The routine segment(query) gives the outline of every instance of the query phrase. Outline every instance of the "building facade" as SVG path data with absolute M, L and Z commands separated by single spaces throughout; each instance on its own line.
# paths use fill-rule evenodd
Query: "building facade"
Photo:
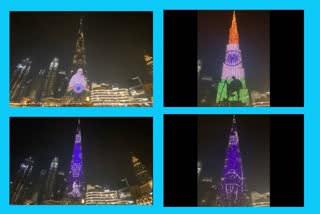
M 85 204 L 90 205 L 125 205 L 134 204 L 134 201 L 129 199 L 128 201 L 128 196 L 123 193 L 116 190 L 110 190 L 109 188 L 105 188 L 101 186 L 97 185 L 92 185 L 88 184 L 87 187 Z
M 86 55 L 85 48 L 85 44 L 82 19 L 80 19 L 80 25 L 78 33 L 78 36 L 76 44 L 75 53 L 73 59 L 73 69 L 71 72 L 71 74 L 67 90 L 67 94 L 70 96 L 74 103 L 83 103 L 87 102 L 87 98 L 89 95 L 90 91 L 88 82 L 87 67 Z
M 84 191 L 83 168 L 81 138 L 80 120 L 79 118 L 75 137 L 75 141 L 73 149 L 72 157 L 69 174 L 67 180 L 67 187 L 66 192 L 67 198 L 74 202 L 75 203 L 79 203 L 79 205 L 84 198 Z
M 44 190 L 44 200 L 49 200 L 54 198 L 54 189 L 56 182 L 57 173 L 58 171 L 59 161 L 58 157 L 54 157 L 50 165 L 50 167 L 48 171 L 48 175 L 45 183 Z
M 104 83 L 100 84 L 92 82 L 91 98 L 91 102 L 92 102 L 94 106 L 127 106 L 131 104 L 133 100 L 131 96 L 130 97 L 129 92 L 127 88 L 120 88 Z
M 32 61 L 28 58 L 22 60 L 13 71 L 10 76 L 10 101 L 13 102 L 20 102 L 20 101 L 27 93 L 28 88 L 30 85 L 31 80 L 30 79 L 30 71 L 32 63 Z
M 34 165 L 35 164 L 34 160 L 30 157 L 31 158 L 26 158 L 21 164 L 14 181 L 13 182 L 11 186 L 10 193 L 10 204 L 23 204 L 25 200 L 29 198 L 29 193 L 31 193 L 31 183 L 32 185 L 31 179 L 31 175 L 33 171 Z
M 265 193 L 261 194 L 257 192 L 256 193 L 255 191 L 251 193 L 252 206 L 255 207 L 270 207 L 270 192 Z
M 233 17 L 231 26 L 229 30 L 229 41 L 227 45 L 226 50 L 225 60 L 223 64 L 221 80 L 218 85 L 216 100 L 216 105 L 221 106 L 250 106 L 249 97 L 249 93 L 246 87 L 245 76 L 245 72 L 242 63 L 242 57 L 241 50 L 239 44 L 239 36 L 238 31 L 235 10 L 233 13 Z
M 242 161 L 241 156 L 239 145 L 239 139 L 237 130 L 237 126 L 235 117 L 234 115 L 232 127 L 229 136 L 229 141 L 226 153 L 226 156 L 223 171 L 223 175 L 220 181 L 217 186 L 217 206 L 249 206 L 248 201 L 246 194 L 245 183 L 244 184 L 245 179 L 243 173 Z
M 56 97 L 57 93 L 57 89 L 58 79 L 57 80 L 58 74 L 59 64 L 59 60 L 56 56 L 51 62 L 48 70 L 46 78 L 44 83 L 44 87 L 42 93 L 42 98 L 52 97 Z
M 136 203 L 142 205 L 151 205 L 153 202 L 153 184 L 152 179 L 150 175 L 145 166 L 141 162 L 135 155 L 132 155 L 132 162 L 134 171 L 136 176 L 139 183 L 139 194 L 137 198 L 136 199 Z

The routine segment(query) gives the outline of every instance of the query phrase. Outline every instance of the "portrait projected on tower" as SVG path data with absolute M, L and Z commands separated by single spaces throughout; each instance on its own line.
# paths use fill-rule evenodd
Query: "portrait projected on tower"
M 77 72 L 74 74 L 70 80 L 68 87 L 68 93 L 71 94 L 76 94 L 87 93 L 89 92 L 89 88 L 87 82 L 87 80 L 84 74 L 84 72 L 82 68 L 78 68 Z
M 73 153 L 68 177 L 68 181 L 67 186 L 68 184 L 67 193 L 68 197 L 73 198 L 78 198 L 82 197 L 82 188 L 83 190 L 82 184 L 83 179 L 82 160 L 81 137 L 80 124 L 80 121 L 78 124 L 74 147 L 73 149 Z

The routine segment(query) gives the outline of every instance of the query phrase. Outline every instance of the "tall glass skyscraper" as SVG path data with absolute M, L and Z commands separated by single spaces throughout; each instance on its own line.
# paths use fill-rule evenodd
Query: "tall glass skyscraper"
M 14 181 L 13 182 L 10 191 L 10 203 L 13 204 L 22 204 L 27 197 L 29 191 L 31 186 L 31 175 L 33 171 L 34 165 L 34 160 L 30 157 L 31 158 L 26 158 L 21 164 Z

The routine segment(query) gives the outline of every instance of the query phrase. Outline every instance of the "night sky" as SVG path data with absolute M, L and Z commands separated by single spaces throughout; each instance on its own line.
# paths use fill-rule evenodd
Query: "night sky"
M 85 44 L 87 59 L 88 77 L 90 81 L 112 83 L 117 83 L 121 87 L 126 87 L 128 79 L 139 75 L 144 81 L 149 77 L 145 70 L 144 51 L 152 55 L 152 28 L 153 30 L 152 12 L 89 12 L 85 13 L 71 12 L 11 12 L 10 17 L 10 46 L 11 68 L 14 68 L 24 57 L 30 57 L 33 62 L 31 72 L 36 73 L 42 68 L 48 69 L 50 62 L 56 55 L 60 60 L 60 64 L 65 71 L 70 72 L 77 38 L 79 26 L 80 18 L 83 17 Z
M 260 193 L 270 192 L 270 131 L 269 129 L 270 123 L 268 115 L 236 115 L 240 149 L 243 165 L 244 176 L 246 179 L 246 186 L 249 191 L 256 191 Z M 202 175 L 206 177 L 212 177 L 215 184 L 221 178 L 223 171 L 224 160 L 226 156 L 226 151 L 228 144 L 228 139 L 232 124 L 233 115 L 205 115 L 201 116 L 198 116 L 198 160 L 202 161 L 203 166 Z
M 237 22 L 240 44 L 240 48 L 242 52 L 242 60 L 245 71 L 247 87 L 251 90 L 256 90 L 262 92 L 270 91 L 270 64 L 269 53 L 270 49 L 269 18 L 269 11 L 236 11 Z M 220 82 L 222 71 L 222 65 L 225 58 L 226 46 L 228 42 L 229 34 L 229 29 L 231 25 L 233 11 L 198 11 L 198 58 L 202 60 L 202 72 L 207 75 L 212 76 L 215 83 Z
M 137 180 L 134 173 L 132 165 L 130 152 L 133 152 L 147 168 L 152 176 L 152 118 L 81 118 L 82 143 L 84 171 L 85 181 L 90 184 L 108 185 L 114 188 L 125 176 L 128 180 L 129 184 L 137 184 Z M 51 161 L 56 154 L 59 158 L 59 170 L 67 172 L 69 171 L 77 124 L 77 118 L 11 118 L 10 129 L 10 175 L 11 179 L 14 177 L 22 161 L 30 156 L 36 160 L 35 175 L 38 176 L 41 169 L 48 169 Z

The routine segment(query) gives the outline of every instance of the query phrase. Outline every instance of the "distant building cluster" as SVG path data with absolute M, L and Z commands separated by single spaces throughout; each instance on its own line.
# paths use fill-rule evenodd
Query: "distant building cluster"
M 76 204 L 97 205 L 101 204 L 106 205 L 120 205 L 127 204 L 150 205 L 153 203 L 153 194 L 152 179 L 144 164 L 143 165 L 136 155 L 131 154 L 132 166 L 132 170 L 138 180 L 138 184 L 130 185 L 126 178 L 121 180 L 121 185 L 112 189 L 107 186 L 102 186 L 98 184 L 86 184 L 84 177 L 82 158 L 81 140 L 80 119 L 78 123 L 74 146 L 69 170 L 68 174 L 62 171 L 58 157 L 54 157 L 48 168 L 49 169 L 41 169 L 40 173 L 36 175 L 34 168 L 36 164 L 35 160 L 30 157 L 23 160 L 16 174 L 10 184 L 10 204 L 23 204 L 27 205 L 38 204 Z
M 149 54 L 145 53 L 143 57 L 146 64 L 145 71 L 151 77 L 149 81 L 142 82 L 139 76 L 128 80 L 129 86 L 124 88 L 113 87 L 115 83 L 99 83 L 99 84 L 92 82 L 90 85 L 88 76 L 86 54 L 84 43 L 84 36 L 82 19 L 81 18 L 75 50 L 72 67 L 69 72 L 62 68 L 58 57 L 53 58 L 48 68 L 42 69 L 38 72 L 32 70 L 32 62 L 30 58 L 23 59 L 10 73 L 10 102 L 11 106 L 152 106 L 153 98 L 152 85 L 153 63 L 153 59 Z M 111 89 L 107 86 L 112 85 Z
M 257 91 L 252 91 L 251 94 L 252 106 L 255 107 L 269 107 L 270 105 L 270 92 L 265 92 L 261 93 Z
M 257 192 L 256 193 L 255 191 L 251 193 L 251 199 L 253 208 L 254 207 L 269 207 L 270 205 L 270 194 L 269 192 L 261 194 Z

